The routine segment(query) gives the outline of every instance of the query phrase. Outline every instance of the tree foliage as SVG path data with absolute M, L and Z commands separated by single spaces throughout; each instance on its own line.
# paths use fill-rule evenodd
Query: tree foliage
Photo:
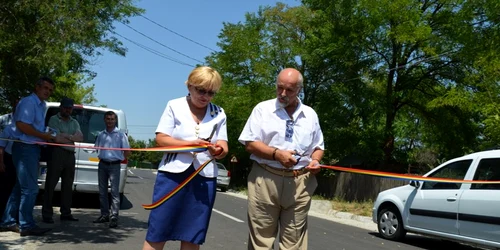
M 129 161 L 136 163 L 148 162 L 152 164 L 156 168 L 160 162 L 162 158 L 163 154 L 162 152 L 140 151 L 132 151 L 129 157 L 128 156 Z M 139 148 L 152 148 L 157 146 L 155 140 L 151 139 L 147 141 L 134 139 L 133 137 L 129 135 L 128 137 L 130 146 L 132 148 L 138 149 Z
M 498 72 L 488 71 L 490 83 L 477 78 L 486 73 L 481 63 L 486 55 L 490 59 L 498 60 L 498 49 L 490 45 L 489 39 L 498 40 L 498 3 L 494 1 L 454 1 L 381 0 L 339 1 L 305 0 L 304 3 L 313 10 L 318 21 L 328 23 L 332 29 L 328 32 L 320 31 L 315 32 L 319 38 L 316 47 L 320 48 L 332 45 L 331 41 L 323 38 L 331 38 L 333 33 L 337 40 L 348 40 L 357 46 L 347 45 L 346 49 L 356 51 L 357 57 L 343 59 L 355 65 L 359 62 L 363 64 L 354 76 L 360 79 L 359 85 L 370 90 L 373 98 L 370 106 L 355 106 L 361 109 L 372 109 L 380 119 L 369 119 L 369 123 L 378 128 L 375 132 L 384 138 L 378 144 L 384 154 L 384 163 L 388 164 L 395 161 L 404 162 L 411 151 L 431 148 L 442 156 L 451 157 L 477 150 L 484 141 L 480 139 L 485 123 L 483 106 L 498 105 L 498 100 L 477 98 L 488 93 L 487 89 L 497 88 Z M 338 58 L 343 55 L 333 52 L 324 54 L 324 58 Z M 339 73 L 335 71 L 331 71 L 332 76 Z M 345 80 L 339 84 L 347 85 Z
M 500 2 L 492 0 L 471 1 L 459 0 L 434 1 L 424 0 L 303 0 L 303 6 L 289 7 L 280 3 L 275 6 L 262 7 L 257 13 L 248 13 L 244 22 L 233 24 L 226 23 L 220 35 L 221 52 L 214 52 L 206 61 L 221 72 L 224 78 L 224 85 L 216 101 L 227 111 L 230 146 L 241 159 L 246 157 L 244 150 L 236 141 L 254 104 L 273 96 L 275 76 L 284 67 L 295 67 L 305 74 L 305 84 L 302 98 L 304 103 L 313 107 L 318 114 L 325 137 L 326 151 L 325 163 L 333 163 L 347 156 L 358 156 L 372 167 L 406 172 L 409 164 L 428 166 L 432 160 L 450 158 L 497 145 L 500 138 L 498 107 L 499 102 L 500 56 L 498 45 L 500 37 Z
M 41 75 L 47 75 L 57 81 L 57 89 L 52 98 L 57 101 L 62 95 L 68 95 L 80 103 L 90 103 L 95 102 L 93 85 L 86 84 L 95 77 L 95 73 L 91 72 L 88 67 L 94 58 L 100 55 L 102 50 L 107 50 L 121 55 L 125 55 L 126 50 L 112 32 L 114 28 L 113 21 L 127 22 L 129 17 L 143 11 L 133 6 L 131 0 L 81 1 L 69 0 L 42 1 L 32 0 L 6 0 L 0 3 L 0 64 L 0 98 L 4 100 L 11 100 L 24 95 L 33 90 L 35 82 Z

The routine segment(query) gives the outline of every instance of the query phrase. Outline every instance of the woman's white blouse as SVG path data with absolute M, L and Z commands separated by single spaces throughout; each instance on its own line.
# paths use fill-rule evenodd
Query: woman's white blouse
M 227 141 L 226 116 L 223 109 L 215 104 L 209 103 L 206 113 L 200 124 L 197 124 L 192 117 L 186 97 L 174 99 L 169 101 L 164 111 L 155 133 L 162 133 L 177 139 L 186 140 L 195 140 L 199 138 L 209 138 L 215 124 L 217 124 L 217 129 L 210 142 L 214 144 L 220 140 Z M 179 173 L 185 171 L 192 163 L 197 170 L 203 163 L 212 158 L 208 150 L 198 153 L 187 152 L 171 153 L 165 153 L 159 165 L 159 170 L 174 173 Z M 199 173 L 203 176 L 208 177 L 217 177 L 217 168 L 214 159 Z

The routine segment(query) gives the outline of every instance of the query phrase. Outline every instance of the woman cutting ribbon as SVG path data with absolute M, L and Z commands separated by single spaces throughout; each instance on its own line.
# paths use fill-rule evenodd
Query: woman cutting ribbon
M 156 141 L 159 146 L 175 146 L 206 145 L 208 150 L 196 153 L 189 152 L 165 153 L 159 166 L 153 193 L 153 203 L 161 200 L 164 195 L 171 192 L 201 167 L 205 167 L 185 185 L 166 201 L 154 207 L 150 213 L 146 238 L 143 249 L 163 249 L 166 241 L 181 241 L 181 249 L 199 249 L 200 245 L 204 243 L 216 194 L 216 187 L 217 167 L 214 159 L 222 159 L 228 154 L 226 123 L 226 116 L 222 108 L 210 102 L 222 85 L 221 77 L 217 71 L 209 67 L 203 66 L 194 69 L 190 74 L 186 83 L 189 92 L 188 96 L 168 101 L 156 131 Z

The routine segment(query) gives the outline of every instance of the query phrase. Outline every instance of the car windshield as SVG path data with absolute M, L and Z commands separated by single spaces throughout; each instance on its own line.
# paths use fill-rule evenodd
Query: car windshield
M 94 143 L 97 135 L 101 131 L 105 129 L 104 117 L 105 111 L 78 108 L 74 107 L 72 114 L 72 117 L 78 121 L 79 125 L 84 137 L 83 140 L 84 143 Z M 59 107 L 50 107 L 47 112 L 46 119 L 46 125 L 51 117 L 59 112 Z M 118 128 L 118 120 L 116 125 Z

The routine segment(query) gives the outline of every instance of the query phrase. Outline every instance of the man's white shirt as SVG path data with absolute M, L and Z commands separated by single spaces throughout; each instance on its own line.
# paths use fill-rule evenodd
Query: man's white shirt
M 8 113 L 0 116 L 0 132 L 4 130 L 5 127 L 11 123 L 12 123 L 13 117 L 12 113 Z
M 271 147 L 275 147 L 281 150 L 295 150 L 298 154 L 303 155 L 298 163 L 293 169 L 300 169 L 308 165 L 311 160 L 310 156 L 315 149 L 324 150 L 323 134 L 321 130 L 318 117 L 315 111 L 310 107 L 301 103 L 299 98 L 299 106 L 290 118 L 285 109 L 280 106 L 279 102 L 276 98 L 261 102 L 255 106 L 245 125 L 245 126 L 238 140 L 244 145 L 248 141 L 259 141 Z M 261 164 L 265 164 L 277 168 L 285 168 L 277 161 L 264 159 L 252 154 L 249 158 Z M 293 127 L 293 133 L 291 133 L 291 138 L 286 138 L 287 122 Z
M 176 139 L 187 140 L 195 140 L 199 138 L 208 138 L 213 130 L 215 124 L 217 124 L 217 129 L 210 142 L 214 144 L 219 140 L 227 141 L 226 116 L 222 108 L 209 102 L 204 118 L 199 125 L 193 120 L 186 97 L 174 99 L 169 101 L 164 111 L 155 133 L 162 133 L 170 136 Z M 184 171 L 193 163 L 196 170 L 204 163 L 212 158 L 208 150 L 199 153 L 186 152 L 174 153 L 165 153 L 159 165 L 159 170 L 175 173 L 179 173 Z M 217 177 L 217 168 L 214 159 L 199 173 L 203 176 L 208 177 Z

